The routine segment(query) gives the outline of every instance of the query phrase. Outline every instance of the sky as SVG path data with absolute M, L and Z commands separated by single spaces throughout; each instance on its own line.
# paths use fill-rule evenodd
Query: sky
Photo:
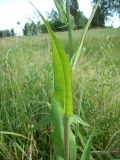
M 22 29 L 24 26 L 24 25 L 29 19 L 34 20 L 35 20 L 36 15 L 35 11 L 31 5 L 29 4 L 28 0 L 0 0 L 0 30 L 8 29 L 15 28 L 13 29 L 17 32 L 21 32 L 22 34 Z M 31 0 L 44 16 L 47 16 L 47 13 L 51 11 L 53 7 L 55 9 L 54 0 Z M 92 9 L 91 0 L 78 0 L 80 8 L 83 12 L 86 17 L 89 17 L 92 11 Z M 120 19 L 116 16 L 114 16 L 114 17 L 110 19 L 110 21 L 105 24 L 110 25 L 112 24 L 115 27 L 119 27 L 120 25 Z M 20 23 L 20 25 L 17 25 L 17 21 L 21 22 Z

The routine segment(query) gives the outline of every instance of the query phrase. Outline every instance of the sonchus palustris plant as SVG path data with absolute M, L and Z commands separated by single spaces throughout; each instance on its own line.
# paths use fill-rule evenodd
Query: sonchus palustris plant
M 37 8 L 30 2 L 32 5 L 36 10 L 44 22 L 49 34 L 51 40 L 52 46 L 52 55 L 54 74 L 54 91 L 53 95 L 51 108 L 51 112 L 38 123 L 34 128 L 34 129 L 38 129 L 39 128 L 44 127 L 49 124 L 54 124 L 54 128 L 53 139 L 55 155 L 54 159 L 59 160 L 75 160 L 76 158 L 76 154 L 77 150 L 75 136 L 72 130 L 71 126 L 74 122 L 74 124 L 78 123 L 86 126 L 90 126 L 85 122 L 78 116 L 73 114 L 72 93 L 72 85 L 71 70 L 74 69 L 75 65 L 77 62 L 79 58 L 82 51 L 83 44 L 85 37 L 85 36 L 90 25 L 92 19 L 99 4 L 99 0 L 97 3 L 90 17 L 83 33 L 83 35 L 77 50 L 75 54 L 73 54 L 72 39 L 72 32 L 74 28 L 75 24 L 74 23 L 74 19 L 70 13 L 70 4 L 69 0 L 66 0 L 66 10 L 64 7 L 64 3 L 60 0 L 54 0 L 54 1 L 59 13 L 59 17 L 61 22 L 68 26 L 69 44 L 69 59 L 71 59 L 70 63 L 67 56 L 67 55 L 61 43 L 56 36 L 52 30 L 49 24 L 44 18 Z M 81 157 L 81 160 L 89 160 L 90 154 L 90 152 L 92 137 L 91 135 L 88 141 L 85 146 L 83 153 Z

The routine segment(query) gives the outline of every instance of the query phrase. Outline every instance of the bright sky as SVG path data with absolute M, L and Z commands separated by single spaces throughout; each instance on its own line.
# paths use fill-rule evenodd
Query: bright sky
M 36 15 L 35 16 L 35 11 L 31 5 L 29 4 L 28 0 L 0 0 L 0 30 L 5 29 L 9 29 L 14 28 L 16 32 L 20 32 L 22 31 L 21 28 L 23 28 L 24 24 L 28 21 L 29 17 L 31 19 L 35 19 Z M 42 14 L 46 15 L 46 12 L 50 12 L 52 8 L 55 8 L 54 4 L 54 0 L 31 0 L 36 6 L 40 11 Z M 92 10 L 91 0 L 78 0 L 80 8 L 83 12 L 86 17 L 89 17 Z M 113 24 L 115 28 L 116 27 L 120 26 L 120 20 L 115 15 L 108 24 L 108 25 Z M 17 24 L 17 20 L 18 21 L 21 23 L 19 27 Z

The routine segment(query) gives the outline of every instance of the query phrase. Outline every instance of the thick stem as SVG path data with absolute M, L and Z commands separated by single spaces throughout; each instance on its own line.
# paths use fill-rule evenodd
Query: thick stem
M 69 151 L 69 118 L 68 117 L 64 117 L 64 150 L 65 148 L 64 152 L 64 156 L 65 160 L 69 160 L 69 156 L 70 158 L 69 154 L 70 156 Z
M 67 0 L 66 3 L 66 8 L 67 16 L 68 30 L 69 44 L 69 56 L 71 60 L 73 53 L 73 47 L 72 36 L 72 32 L 71 28 L 70 24 L 71 26 L 70 21 L 70 0 Z

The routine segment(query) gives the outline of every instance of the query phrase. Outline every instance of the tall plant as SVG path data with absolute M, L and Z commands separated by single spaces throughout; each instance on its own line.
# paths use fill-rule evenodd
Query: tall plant
M 41 120 L 34 128 L 34 130 L 38 129 L 39 128 L 44 127 L 49 124 L 54 124 L 54 131 L 53 136 L 55 155 L 54 159 L 61 160 L 75 160 L 76 158 L 76 145 L 75 136 L 73 133 L 71 126 L 74 122 L 74 124 L 78 123 L 86 126 L 90 126 L 89 125 L 76 115 L 73 114 L 72 95 L 72 89 L 71 72 L 71 68 L 74 67 L 79 57 L 82 50 L 82 48 L 83 42 L 92 18 L 96 10 L 99 3 L 100 2 L 97 3 L 95 8 L 94 10 L 83 33 L 83 36 L 77 51 L 72 57 L 72 53 L 71 55 L 71 67 L 68 59 L 64 49 L 61 43 L 56 36 L 52 30 L 49 24 L 44 18 L 37 8 L 30 2 L 35 9 L 43 20 L 48 31 L 51 40 L 52 46 L 52 56 L 54 72 L 54 92 L 52 100 L 51 111 L 48 115 Z M 69 0 L 66 1 L 67 5 L 67 13 L 66 11 L 61 0 L 55 0 L 55 3 L 58 9 L 60 17 L 61 22 L 64 22 L 67 26 L 68 24 L 69 42 L 69 46 L 73 45 L 72 44 L 72 31 L 74 27 L 74 22 L 73 18 L 70 14 L 69 7 Z M 91 135 L 86 145 L 80 160 L 88 160 L 90 155 L 90 152 L 92 137 Z

